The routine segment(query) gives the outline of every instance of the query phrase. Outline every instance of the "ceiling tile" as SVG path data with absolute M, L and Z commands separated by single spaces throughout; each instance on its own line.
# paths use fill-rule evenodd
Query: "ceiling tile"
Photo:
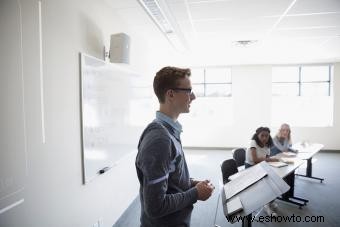
M 189 16 L 184 1 L 178 1 L 174 2 L 172 1 L 168 1 L 168 5 L 170 10 L 171 10 L 172 15 L 179 21 L 185 20 L 189 20 Z
M 340 11 L 339 13 L 329 14 L 306 15 L 304 16 L 290 16 L 284 17 L 277 27 L 278 28 L 287 28 L 308 27 L 320 27 L 339 26 L 340 28 Z
M 122 0 L 124 1 L 120 0 L 103 0 L 105 1 L 109 4 L 111 8 L 116 9 L 122 9 L 126 8 L 137 7 L 139 5 L 138 0 Z
M 311 13 L 330 12 L 340 12 L 340 1 L 338 0 L 298 0 L 294 5 L 289 12 L 289 14 L 300 14 Z
M 131 8 L 117 9 L 115 11 L 128 25 L 133 26 L 137 26 L 141 25 L 148 26 L 154 26 L 152 19 L 147 15 L 141 7 L 135 7 Z
M 282 29 L 278 29 L 274 30 L 271 34 L 271 36 L 275 36 L 283 38 L 300 37 L 335 37 L 339 35 L 340 33 L 340 27 L 332 27 L 330 28 L 324 28 L 304 29 L 293 29 L 295 30 L 289 29 L 288 30 Z
M 192 16 L 194 20 L 200 19 L 223 18 L 235 19 L 242 18 L 250 18 L 263 16 L 280 15 L 284 12 L 291 2 L 291 0 L 275 0 L 277 1 L 269 0 L 236 0 L 232 1 L 215 1 L 199 3 L 190 3 L 189 6 Z
M 277 20 L 276 18 L 254 17 L 256 18 L 235 19 L 235 20 L 231 19 L 209 20 L 203 20 L 193 21 L 197 32 L 215 32 L 231 30 L 236 30 L 240 31 L 245 30 L 258 30 L 260 31 L 265 30 L 269 30 Z

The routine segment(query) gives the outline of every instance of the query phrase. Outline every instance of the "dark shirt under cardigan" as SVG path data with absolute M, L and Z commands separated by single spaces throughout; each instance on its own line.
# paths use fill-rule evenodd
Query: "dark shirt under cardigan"
M 151 123 L 147 127 L 142 134 L 138 146 L 138 152 L 135 163 L 138 177 L 140 184 L 141 218 L 141 227 L 189 227 L 193 205 L 197 200 L 197 189 L 192 186 L 179 135 L 175 128 L 163 120 L 165 115 L 157 111 L 157 118 Z

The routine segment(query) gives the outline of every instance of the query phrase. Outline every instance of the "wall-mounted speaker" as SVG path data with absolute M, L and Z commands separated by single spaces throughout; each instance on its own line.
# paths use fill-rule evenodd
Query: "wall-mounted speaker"
M 109 52 L 110 58 L 110 62 L 115 63 L 124 63 L 128 64 L 129 63 L 130 51 L 130 38 L 127 34 L 123 33 L 119 33 L 111 35 L 110 44 L 110 54 Z

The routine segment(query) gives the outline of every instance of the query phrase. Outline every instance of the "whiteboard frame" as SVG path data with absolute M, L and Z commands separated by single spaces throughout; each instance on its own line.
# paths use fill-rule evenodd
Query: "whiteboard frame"
M 128 158 L 131 158 L 132 155 L 136 153 L 138 140 L 133 141 L 133 147 L 136 149 L 126 152 L 125 146 L 122 150 L 124 154 L 120 156 L 116 159 L 112 160 L 110 158 L 105 161 L 110 163 L 100 168 L 94 173 L 93 172 L 89 174 L 87 163 L 86 150 L 85 131 L 84 106 L 85 102 L 84 97 L 85 92 L 84 87 L 84 76 L 85 58 L 93 59 L 93 60 L 97 61 L 108 67 L 123 73 L 124 74 L 129 77 L 127 80 L 136 79 L 134 78 L 141 76 L 133 71 L 125 68 L 122 66 L 110 63 L 105 61 L 101 59 L 96 58 L 84 53 L 79 53 L 80 61 L 80 112 L 81 140 L 82 160 L 83 178 L 82 180 L 84 185 L 92 181 L 96 177 L 105 173 L 110 170 L 114 167 Z M 132 141 L 131 144 L 127 144 L 132 147 Z M 121 144 L 117 144 L 118 146 Z

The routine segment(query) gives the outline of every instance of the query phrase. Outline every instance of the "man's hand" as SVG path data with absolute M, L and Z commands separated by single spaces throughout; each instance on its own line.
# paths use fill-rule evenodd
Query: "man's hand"
M 200 181 L 191 179 L 191 187 L 195 187 L 199 182 L 202 182 Z
M 198 200 L 200 200 L 204 201 L 208 199 L 211 195 L 215 187 L 213 186 L 209 180 L 204 180 L 206 181 L 201 181 L 198 183 L 197 183 L 195 187 L 197 188 L 198 194 Z

